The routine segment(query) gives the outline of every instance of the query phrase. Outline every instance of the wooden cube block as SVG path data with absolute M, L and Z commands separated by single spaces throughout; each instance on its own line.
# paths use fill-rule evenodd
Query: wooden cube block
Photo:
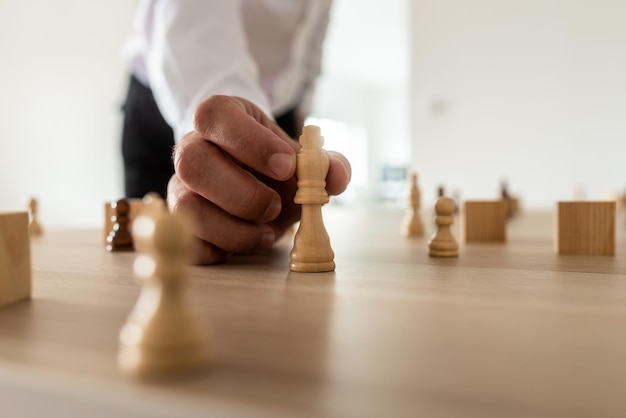
M 464 204 L 462 221 L 462 239 L 466 242 L 506 242 L 506 229 L 507 209 L 505 200 L 495 200 L 493 201 L 466 201 Z
M 29 216 L 27 212 L 18 212 L 14 213 L 4 213 L 0 214 L 0 306 L 7 305 L 30 297 L 31 293 L 31 271 L 30 240 L 28 230 Z
M 558 202 L 556 228 L 556 249 L 559 254 L 594 255 L 614 255 L 616 242 L 616 201 L 573 201 L 571 202 Z

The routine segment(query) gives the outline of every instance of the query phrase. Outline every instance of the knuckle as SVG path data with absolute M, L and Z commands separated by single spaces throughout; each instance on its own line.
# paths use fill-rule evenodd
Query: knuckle
M 197 203 L 197 195 L 191 191 L 187 191 L 181 194 L 178 199 L 176 207 L 175 206 L 174 211 L 179 210 L 179 211 L 183 210 L 187 210 L 191 209 L 195 207 Z
M 196 107 L 194 114 L 194 127 L 196 131 L 202 134 L 206 134 L 207 128 L 215 126 L 219 121 L 219 115 L 227 108 L 230 103 L 228 96 L 220 95 L 214 95 L 207 98 Z
M 211 244 L 200 239 L 194 239 L 190 253 L 190 263 L 197 265 L 204 265 L 217 264 L 225 261 L 227 257 L 227 253 Z
M 183 138 L 179 143 L 175 145 L 173 150 L 172 159 L 174 165 L 175 171 L 178 171 L 178 167 L 182 162 L 183 164 L 187 158 L 188 160 L 189 154 L 189 149 L 191 142 Z
M 174 174 L 168 182 L 166 196 L 167 196 L 166 201 L 168 209 L 171 209 L 171 205 L 176 201 L 177 197 L 180 192 L 182 185 L 176 174 Z
M 271 193 L 267 190 L 265 186 L 260 183 L 257 183 L 246 192 L 244 192 L 234 204 L 240 213 L 239 216 L 252 221 L 260 220 L 263 216 L 267 207 L 272 199 Z
M 189 213 L 194 211 L 198 204 L 198 196 L 193 192 L 189 190 L 185 189 L 186 190 L 180 190 L 172 196 L 172 198 L 168 200 L 168 204 L 171 212 L 176 213 Z
M 242 231 L 235 237 L 231 237 L 227 240 L 224 240 L 220 247 L 225 250 L 235 253 L 244 254 L 255 252 L 259 247 L 262 239 L 262 235 L 256 227 L 251 226 Z
M 177 174 L 183 182 L 187 182 L 194 178 L 194 162 L 195 160 L 194 155 L 198 154 L 195 151 L 196 148 L 195 143 L 187 142 L 188 143 L 183 143 L 176 147 L 174 155 L 174 167 Z
M 193 146 L 197 141 L 197 135 L 193 132 L 189 132 L 181 138 L 181 139 L 178 143 L 174 145 L 172 152 L 172 161 L 175 169 L 182 160 L 187 159 L 189 155 L 188 148 Z

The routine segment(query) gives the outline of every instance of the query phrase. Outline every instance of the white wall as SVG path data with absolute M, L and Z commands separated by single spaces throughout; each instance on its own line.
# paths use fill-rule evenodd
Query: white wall
M 626 2 L 619 0 L 508 0 L 336 0 L 326 45 L 324 69 L 314 116 L 343 120 L 367 130 L 369 179 L 376 198 L 383 167 L 407 165 L 418 171 L 425 201 L 431 200 L 439 183 L 461 191 L 464 198 L 496 197 L 501 178 L 508 177 L 513 192 L 520 193 L 526 206 L 550 206 L 554 200 L 572 198 L 575 188 L 585 187 L 588 198 L 600 198 L 625 188 L 626 123 Z M 129 32 L 135 1 L 121 0 L 102 2 L 23 0 L 0 0 L 0 210 L 21 210 L 31 194 L 39 197 L 42 222 L 46 227 L 101 225 L 102 203 L 123 194 L 119 152 L 120 108 L 126 84 L 126 71 L 119 51 Z
M 39 197 L 41 223 L 46 227 L 102 225 L 102 202 L 116 198 L 123 193 L 119 154 L 120 108 L 124 94 L 126 72 L 120 54 L 120 49 L 130 30 L 135 1 L 113 0 L 102 2 L 62 0 L 49 1 L 35 0 L 0 0 L 0 210 L 24 210 L 28 196 Z
M 623 192 L 626 181 L 626 2 L 622 0 L 509 0 L 412 0 L 412 98 L 413 168 L 420 172 L 423 189 L 430 193 L 440 183 L 460 190 L 463 198 L 485 198 L 497 196 L 500 180 L 508 177 L 512 192 L 521 195 L 525 206 L 550 208 L 556 200 L 573 198 L 576 189 L 585 189 L 587 198 L 604 198 L 614 191 Z
M 313 112 L 315 116 L 342 121 L 367 133 L 367 161 L 369 189 L 359 189 L 359 193 L 365 194 L 365 201 L 379 199 L 384 192 L 380 190 L 382 171 L 387 166 L 406 166 L 411 162 L 409 89 L 410 50 L 409 25 L 409 0 L 334 0 L 324 51 L 322 76 L 319 82 Z M 346 154 L 352 159 L 353 165 L 362 164 L 354 160 L 365 154 L 359 150 L 347 150 Z M 360 184 L 360 179 L 355 179 L 355 183 Z
M 123 195 L 119 138 L 122 117 L 119 111 L 126 85 L 126 70 L 119 52 L 130 30 L 136 1 L 114 0 L 103 2 L 83 2 L 76 0 L 0 0 L 0 211 L 24 209 L 29 196 L 39 197 L 41 223 L 48 228 L 92 226 L 97 228 L 102 222 L 102 203 Z M 335 0 L 325 51 L 324 73 L 316 103 L 316 116 L 343 120 L 368 132 L 368 182 L 378 183 L 382 167 L 388 165 L 406 165 L 410 162 L 408 87 L 409 53 L 408 0 Z M 354 159 L 365 154 L 359 151 Z

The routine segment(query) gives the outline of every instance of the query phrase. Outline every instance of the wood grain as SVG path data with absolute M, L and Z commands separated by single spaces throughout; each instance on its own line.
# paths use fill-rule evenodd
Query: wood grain
M 29 214 L 26 212 L 16 212 L 12 213 L 0 213 L 0 307 L 25 299 L 29 298 L 31 294 L 31 268 L 29 228 Z
M 571 256 L 559 255 L 553 250 L 554 213 L 525 213 L 510 221 L 507 244 L 469 243 L 460 246 L 458 259 L 429 258 L 427 240 L 399 237 L 404 209 L 348 209 L 325 207 L 325 222 L 336 253 L 337 271 L 312 275 L 289 271 L 290 240 L 285 240 L 268 253 L 234 257 L 221 266 L 192 267 L 188 295 L 215 341 L 215 364 L 209 372 L 194 379 L 143 385 L 124 379 L 116 367 L 117 335 L 137 297 L 139 287 L 131 272 L 135 254 L 108 253 L 102 248 L 100 231 L 52 231 L 33 244 L 34 299 L 0 310 L 0 382 L 25 381 L 24 387 L 47 387 L 44 381 L 56 381 L 56 392 L 69 405 L 74 404 L 73 392 L 128 415 L 144 410 L 144 416 L 156 416 L 149 411 L 173 411 L 170 416 L 325 416 L 329 417 L 428 416 L 472 417 L 589 416 L 620 417 L 626 409 L 626 362 L 623 357 L 626 350 L 626 259 L 623 236 L 619 234 L 615 257 Z
M 497 200 L 493 201 L 465 201 L 463 205 L 462 218 L 462 239 L 466 242 L 506 242 L 506 236 L 507 204 L 505 200 Z
M 558 202 L 557 209 L 557 219 L 556 246 L 559 254 L 598 255 L 611 256 L 615 254 L 616 206 L 616 201 L 574 201 L 572 202 Z

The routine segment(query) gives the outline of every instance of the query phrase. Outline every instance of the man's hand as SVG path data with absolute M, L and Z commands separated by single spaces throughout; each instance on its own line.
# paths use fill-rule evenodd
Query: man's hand
M 227 96 L 211 96 L 197 107 L 195 117 L 195 130 L 184 136 L 176 147 L 174 153 L 175 172 L 168 185 L 168 205 L 172 211 L 182 211 L 192 220 L 196 237 L 191 261 L 198 264 L 208 264 L 220 262 L 230 253 L 242 253 L 261 252 L 270 248 L 289 226 L 300 219 L 300 207 L 292 202 L 297 188 L 295 175 L 296 153 L 300 145 L 290 138 L 256 106 L 244 99 Z M 343 192 L 349 183 L 351 172 L 350 164 L 343 155 L 329 151 L 330 166 L 327 178 L 327 190 L 332 196 Z

